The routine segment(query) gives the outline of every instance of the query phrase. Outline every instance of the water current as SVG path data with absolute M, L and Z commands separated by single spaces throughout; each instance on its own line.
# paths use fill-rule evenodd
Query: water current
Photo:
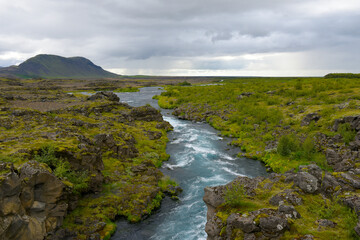
M 163 164 L 161 171 L 166 175 L 177 181 L 184 191 L 179 197 L 180 201 L 174 201 L 166 197 L 163 201 L 160 209 L 140 223 L 135 224 L 131 224 L 124 220 L 117 221 L 117 231 L 111 239 L 114 240 L 143 240 L 147 239 L 160 240 L 179 240 L 206 239 L 205 227 L 206 219 L 206 206 L 202 199 L 204 191 L 204 187 L 220 185 L 230 182 L 238 176 L 244 176 L 253 177 L 266 175 L 265 167 L 258 161 L 245 158 L 236 157 L 239 149 L 228 145 L 230 139 L 219 136 L 219 132 L 215 130 L 206 123 L 195 123 L 190 121 L 180 120 L 171 115 L 171 111 L 167 110 L 161 110 L 164 118 L 167 121 L 174 127 L 174 131 L 168 133 L 169 141 L 166 151 L 171 156 L 169 160 Z M 141 106 L 147 104 L 159 109 L 157 101 L 152 99 L 153 96 L 161 93 L 162 89 L 155 87 L 142 88 L 140 92 L 124 93 L 118 93 L 121 102 L 125 102 L 133 106 Z

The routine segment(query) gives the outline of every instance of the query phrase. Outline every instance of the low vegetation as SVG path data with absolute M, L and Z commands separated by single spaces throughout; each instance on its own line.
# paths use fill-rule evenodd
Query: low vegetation
M 355 132 L 349 129 L 346 124 L 336 132 L 331 131 L 334 120 L 343 117 L 359 114 L 360 98 L 357 94 L 360 90 L 360 80 L 351 78 L 237 78 L 231 78 L 216 85 L 185 87 L 175 86 L 167 87 L 165 92 L 155 98 L 159 100 L 159 105 L 164 108 L 177 108 L 174 113 L 182 118 L 200 121 L 207 121 L 224 135 L 234 138 L 233 144 L 239 146 L 243 151 L 240 155 L 262 160 L 273 170 L 277 172 L 284 172 L 303 164 L 314 161 L 324 168 L 328 169 L 322 149 L 316 140 L 317 133 L 322 133 L 332 136 L 340 134 L 347 144 L 354 139 Z M 305 123 L 301 123 L 307 114 L 317 113 L 320 117 Z
M 224 199 L 224 203 L 219 206 L 214 206 L 216 214 L 215 218 L 208 219 L 208 234 L 226 239 L 238 239 L 267 236 L 274 234 L 281 239 L 303 239 L 309 233 L 313 239 L 360 239 L 354 229 L 358 224 L 356 204 L 345 206 L 344 202 L 354 201 L 360 197 L 358 188 L 346 185 L 358 180 L 360 176 L 355 170 L 360 165 L 358 138 L 358 118 L 349 116 L 360 116 L 360 80 L 357 74 L 330 74 L 322 78 L 229 78 L 215 84 L 188 87 L 178 86 L 168 86 L 160 96 L 155 96 L 162 108 L 174 109 L 173 114 L 183 119 L 207 122 L 220 131 L 222 135 L 234 138 L 232 144 L 241 147 L 239 155 L 260 160 L 267 166 L 269 171 L 283 174 L 272 174 L 249 193 L 248 186 L 238 183 L 222 186 L 223 190 L 214 190 L 218 195 L 213 199 Z M 271 199 L 287 192 L 293 193 L 302 198 L 301 204 L 284 199 L 285 203 L 292 205 L 283 208 L 295 208 L 302 218 L 283 215 L 279 209 L 282 203 L 273 203 Z M 260 225 L 260 219 L 264 222 L 277 219 L 285 224 L 286 230 L 274 228 L 271 233 L 266 224 Z M 307 189 L 308 185 L 297 187 L 306 181 L 302 176 L 308 177 L 316 181 L 317 190 Z M 324 172 L 299 173 L 306 170 L 308 164 L 315 164 Z M 204 196 L 206 204 L 211 204 L 210 198 Z M 325 177 L 335 181 L 328 183 Z M 300 178 L 296 184 L 294 178 Z M 347 180 L 342 176 L 350 176 Z M 249 181 L 240 177 L 241 181 Z M 221 219 L 221 224 L 215 219 Z

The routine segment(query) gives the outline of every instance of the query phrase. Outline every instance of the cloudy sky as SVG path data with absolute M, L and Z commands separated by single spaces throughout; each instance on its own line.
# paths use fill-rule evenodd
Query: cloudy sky
M 67 57 L 76 56 L 83 56 L 106 69 L 122 74 L 172 75 L 275 76 L 317 76 L 332 72 L 360 72 L 360 0 L 169 0 L 13 0 L 0 0 L 0 66 L 7 66 L 20 63 L 28 58 L 41 53 L 55 54 Z

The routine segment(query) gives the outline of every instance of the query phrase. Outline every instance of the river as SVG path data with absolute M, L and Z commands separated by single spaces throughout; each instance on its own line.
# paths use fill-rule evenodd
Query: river
M 228 145 L 231 139 L 219 137 L 219 132 L 215 130 L 206 123 L 195 123 L 190 121 L 180 120 L 171 115 L 171 111 L 167 110 L 161 110 L 165 120 L 169 122 L 174 127 L 174 131 L 168 133 L 169 140 L 166 151 L 171 156 L 169 160 L 163 164 L 161 171 L 166 175 L 177 181 L 184 191 L 179 197 L 180 201 L 174 201 L 166 197 L 163 201 L 160 209 L 140 223 L 135 224 L 131 224 L 124 220 L 120 220 L 116 223 L 118 227 L 116 232 L 111 239 L 114 240 L 143 240 L 147 239 L 160 240 L 179 240 L 206 239 L 205 226 L 207 208 L 202 200 L 204 187 L 209 186 L 223 185 L 233 180 L 238 176 L 244 176 L 253 177 L 266 175 L 266 170 L 264 166 L 261 162 L 245 158 L 239 158 L 235 156 L 239 149 Z M 125 102 L 133 106 L 140 106 L 149 104 L 160 110 L 156 100 L 151 99 L 153 96 L 162 92 L 161 88 L 155 87 L 148 87 L 140 89 L 140 92 L 122 93 L 117 93 L 121 102 Z

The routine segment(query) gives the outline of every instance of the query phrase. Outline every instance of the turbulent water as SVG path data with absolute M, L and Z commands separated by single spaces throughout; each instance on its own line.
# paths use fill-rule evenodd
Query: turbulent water
M 207 210 L 205 204 L 202 200 L 204 186 L 212 186 L 225 184 L 232 180 L 238 176 L 246 176 L 253 177 L 267 174 L 265 168 L 259 161 L 236 157 L 236 153 L 240 150 L 228 145 L 230 139 L 224 139 L 218 135 L 218 132 L 205 123 L 195 123 L 188 121 L 180 120 L 172 116 L 168 110 L 161 110 L 165 120 L 170 122 L 174 129 L 168 136 L 170 141 L 167 146 L 167 153 L 171 155 L 169 161 L 163 164 L 162 171 L 165 174 L 170 176 L 177 181 L 184 191 L 179 197 L 180 201 L 173 201 L 168 198 L 164 198 L 161 208 L 148 218 L 142 222 L 137 224 L 130 224 L 123 220 L 118 221 L 118 230 L 111 239 L 122 240 L 129 240 L 152 239 L 157 240 L 182 239 L 206 239 L 205 227 Z M 159 109 L 156 101 L 151 99 L 153 95 L 160 94 L 161 89 L 153 87 L 148 88 L 142 88 L 140 92 L 132 93 L 119 93 L 120 100 L 134 106 L 138 106 L 149 104 Z

